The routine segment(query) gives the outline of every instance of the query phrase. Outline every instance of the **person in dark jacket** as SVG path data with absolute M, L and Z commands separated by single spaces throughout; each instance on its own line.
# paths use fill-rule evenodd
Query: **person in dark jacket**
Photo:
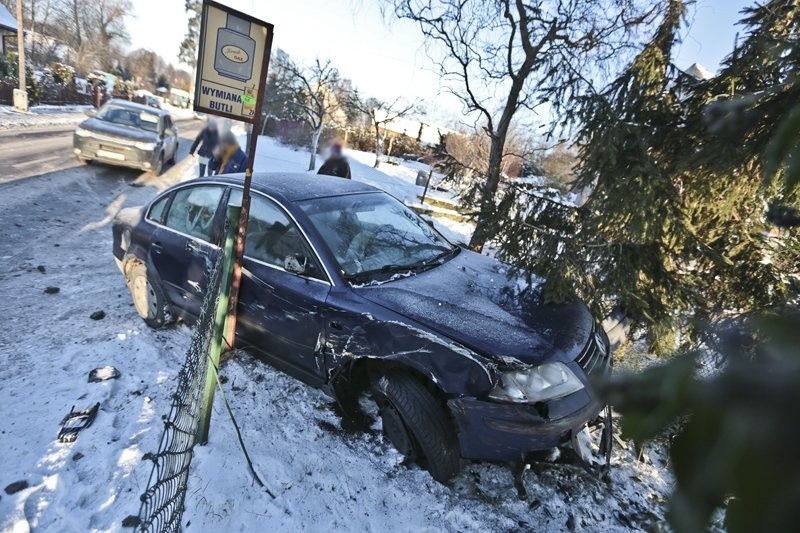
M 209 119 L 205 127 L 201 130 L 192 144 L 189 152 L 194 156 L 198 156 L 199 162 L 199 177 L 204 177 L 207 167 L 219 142 L 219 135 L 216 123 L 213 119 Z
M 318 172 L 319 175 L 326 175 L 335 176 L 347 179 L 351 179 L 351 173 L 349 163 L 342 153 L 342 145 L 338 143 L 331 144 L 330 151 L 330 155 L 320 168 Z
M 216 150 L 213 158 L 209 164 L 209 175 L 240 173 L 246 170 L 248 162 L 247 156 L 241 148 L 236 137 L 232 132 L 228 131 L 221 137 L 219 145 Z

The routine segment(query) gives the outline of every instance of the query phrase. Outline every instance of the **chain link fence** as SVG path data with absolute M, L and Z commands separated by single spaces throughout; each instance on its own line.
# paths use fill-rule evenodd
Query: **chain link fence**
M 220 253 L 214 264 L 208 260 L 207 271 L 208 286 L 200 314 L 193 331 L 190 346 L 186 354 L 186 358 L 178 376 L 178 383 L 172 398 L 169 414 L 163 417 L 164 427 L 157 453 L 147 453 L 143 459 L 152 460 L 153 466 L 146 489 L 142 495 L 137 531 L 166 532 L 180 532 L 188 477 L 202 404 L 209 349 L 213 335 L 215 308 L 219 298 L 222 279 L 224 254 Z

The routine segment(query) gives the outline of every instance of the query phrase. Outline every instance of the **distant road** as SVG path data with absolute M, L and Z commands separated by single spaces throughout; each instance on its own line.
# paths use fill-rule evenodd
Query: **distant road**
M 68 169 L 79 166 L 72 150 L 72 136 L 76 126 L 71 124 L 37 128 L 29 127 L 12 130 L 0 130 L 0 184 Z M 179 159 L 187 155 L 189 146 L 204 123 L 195 119 L 194 120 L 176 121 L 180 138 L 180 148 Z

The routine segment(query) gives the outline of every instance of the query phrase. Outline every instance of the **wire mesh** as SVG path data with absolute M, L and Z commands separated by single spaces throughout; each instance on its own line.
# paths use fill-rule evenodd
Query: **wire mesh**
M 142 495 L 137 531 L 166 532 L 176 532 L 180 531 L 190 465 L 196 440 L 196 433 L 200 415 L 209 349 L 212 340 L 215 310 L 219 297 L 222 272 L 223 253 L 220 253 L 215 262 L 207 261 L 207 289 L 199 317 L 194 327 L 184 363 L 179 373 L 177 387 L 171 398 L 171 407 L 168 415 L 163 416 L 164 427 L 157 452 L 145 454 L 144 458 L 152 461 L 153 465 L 146 489 Z

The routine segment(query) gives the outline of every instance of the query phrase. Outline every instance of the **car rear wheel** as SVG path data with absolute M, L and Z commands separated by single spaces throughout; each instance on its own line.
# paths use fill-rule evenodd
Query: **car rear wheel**
M 137 262 L 127 271 L 126 280 L 137 312 L 149 327 L 156 328 L 163 327 L 168 321 L 168 307 L 166 299 L 160 286 L 148 273 L 146 267 L 141 263 Z
M 384 435 L 396 448 L 410 460 L 420 462 L 430 473 L 433 478 L 442 483 L 446 483 L 460 471 L 461 465 L 460 453 L 456 434 L 445 409 L 439 401 L 423 384 L 408 373 L 393 371 L 379 378 L 374 388 L 383 426 Z

